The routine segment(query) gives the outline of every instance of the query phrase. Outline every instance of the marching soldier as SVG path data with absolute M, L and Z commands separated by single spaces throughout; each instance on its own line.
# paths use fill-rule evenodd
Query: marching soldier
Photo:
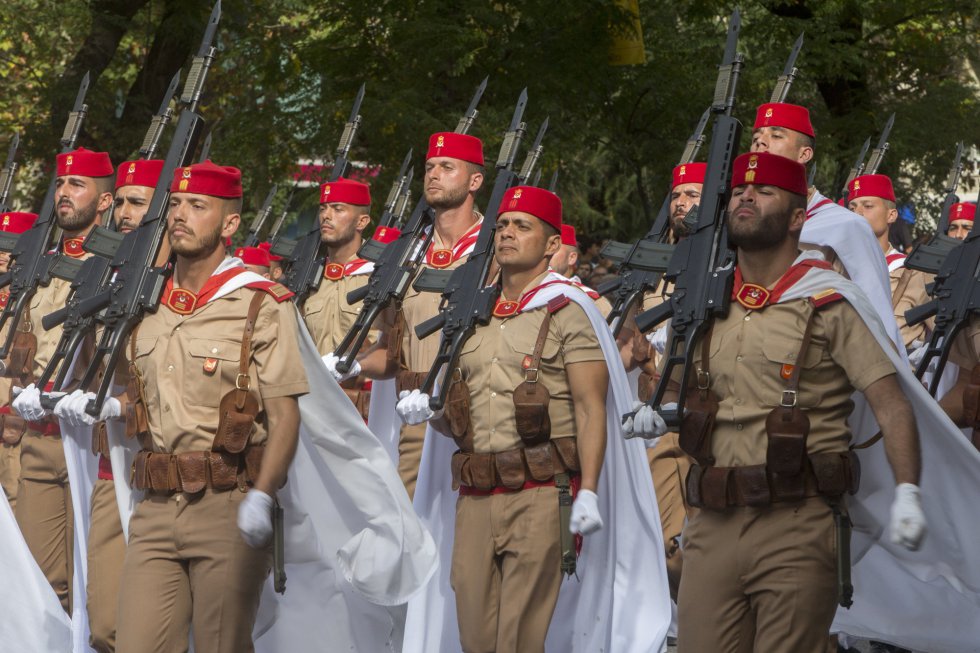
M 914 347 L 914 343 L 923 344 L 927 338 L 925 321 L 913 327 L 907 326 L 904 313 L 909 309 L 929 301 L 924 273 L 905 268 L 906 255 L 893 248 L 888 240 L 889 228 L 899 217 L 892 182 L 887 176 L 875 174 L 856 177 L 849 184 L 848 204 L 850 209 L 868 221 L 885 255 L 891 287 L 894 316 L 900 330 L 903 343 L 907 350 Z
M 549 286 L 548 260 L 560 247 L 561 203 L 554 193 L 535 187 L 514 187 L 505 194 L 495 236 L 495 256 L 501 270 L 501 295 L 488 326 L 479 327 L 464 347 L 458 364 L 462 377 L 453 391 L 468 405 L 469 423 L 463 436 L 454 438 L 459 448 L 452 461 L 453 486 L 459 488 L 451 578 L 455 596 L 462 649 L 468 653 L 541 652 L 558 597 L 563 551 L 574 549 L 566 519 L 574 533 L 589 534 L 603 527 L 595 492 L 605 452 L 608 373 L 598 339 L 584 308 L 563 294 L 534 304 L 534 296 Z M 433 426 L 450 437 L 459 430 L 449 426 L 452 415 L 434 416 L 426 394 L 403 392 L 397 410 L 406 422 L 419 424 L 434 417 Z M 560 515 L 559 498 L 578 492 L 570 515 Z
M 976 209 L 976 204 L 961 202 L 953 205 L 950 212 L 950 222 L 947 235 L 955 239 L 965 240 L 970 233 L 973 227 Z
M 912 408 L 898 384 L 894 365 L 860 315 L 834 286 L 836 276 L 814 252 L 800 254 L 797 240 L 806 218 L 806 173 L 801 163 L 767 153 L 744 154 L 734 161 L 728 235 L 738 253 L 733 300 L 727 317 L 716 319 L 701 340 L 692 346 L 692 378 L 680 437 L 683 448 L 695 459 L 687 483 L 689 501 L 700 508 L 684 530 L 686 568 L 679 587 L 679 651 L 757 650 L 770 652 L 823 653 L 837 604 L 836 566 L 850 562 L 834 559 L 834 513 L 847 510 L 843 494 L 857 490 L 858 479 L 847 421 L 852 405 L 848 399 L 856 389 L 865 395 L 884 434 L 884 445 L 897 485 L 890 529 L 891 541 L 915 550 L 926 528 L 917 486 L 920 467 L 918 439 Z M 644 406 L 628 427 L 645 436 L 661 434 L 666 428 L 654 410 Z
M 255 273 L 268 279 L 271 279 L 271 261 L 269 252 L 259 247 L 239 247 L 234 252 L 233 256 L 241 260 L 247 270 Z
M 21 441 L 26 429 L 26 424 L 22 418 L 12 412 L 10 407 L 11 379 L 0 377 L 0 431 L 2 431 L 2 444 L 0 444 L 0 484 L 12 509 L 15 509 L 20 472 Z M 0 231 L 20 235 L 29 229 L 37 218 L 37 214 L 20 212 L 3 213 L 0 222 Z M 10 253 L 0 251 L 0 273 L 7 272 L 10 261 Z M 5 307 L 9 298 L 9 290 L 3 289 L 0 293 L 0 308 Z M 7 338 L 8 328 L 6 326 L 0 334 L 0 338 Z
M 579 277 L 575 274 L 580 253 L 575 227 L 569 224 L 563 223 L 561 227 L 561 247 L 551 259 L 549 264 L 551 270 L 568 279 L 572 283 L 581 288 L 594 302 L 602 315 L 605 319 L 613 309 L 610 302 L 593 289 L 584 285 Z
M 141 159 L 124 162 L 118 169 L 115 188 L 114 201 L 115 206 L 113 216 L 118 232 L 125 234 L 130 232 L 138 227 L 147 211 L 164 163 L 158 159 Z
M 284 273 L 281 263 L 282 257 L 271 253 L 272 245 L 270 242 L 260 242 L 258 247 L 268 252 L 270 261 L 270 278 L 276 282 L 280 281 Z
M 21 470 L 16 517 L 27 544 L 66 611 L 71 612 L 73 564 L 73 515 L 66 463 L 58 419 L 40 405 L 40 390 L 32 382 L 46 367 L 61 337 L 62 328 L 40 329 L 41 317 L 63 307 L 71 291 L 71 281 L 53 278 L 47 286 L 39 287 L 21 319 L 21 328 L 25 330 L 23 344 L 37 344 L 33 360 L 25 363 L 22 376 L 13 383 L 26 386 L 11 405 L 29 423 L 22 442 Z M 57 223 L 64 233 L 57 250 L 64 256 L 80 259 L 89 258 L 82 247 L 85 237 L 99 223 L 113 201 L 113 167 L 107 153 L 79 149 L 58 155 L 55 202 Z
M 454 269 L 464 262 L 475 244 L 483 217 L 475 210 L 475 195 L 482 186 L 484 178 L 484 162 L 482 142 L 473 136 L 449 132 L 439 132 L 430 137 L 423 183 L 426 203 L 434 210 L 433 238 L 421 268 Z M 375 379 L 396 377 L 397 391 L 416 389 L 434 361 L 439 343 L 438 338 L 419 339 L 415 332 L 415 325 L 438 315 L 441 296 L 437 293 L 421 292 L 409 287 L 399 312 L 391 311 L 385 316 L 381 335 L 376 347 L 361 356 L 345 378 L 336 373 L 335 361 L 325 360 L 328 367 L 341 381 L 359 374 Z M 398 447 L 399 458 L 398 469 L 410 497 L 414 495 L 425 432 L 424 425 L 406 425 L 401 430 Z

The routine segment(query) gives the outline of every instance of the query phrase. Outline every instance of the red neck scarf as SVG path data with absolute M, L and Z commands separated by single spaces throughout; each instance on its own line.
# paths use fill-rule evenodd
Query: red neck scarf
M 775 284 L 771 290 L 755 284 L 747 283 L 743 281 L 740 268 L 736 265 L 732 299 L 750 310 L 760 310 L 771 304 L 777 303 L 783 294 L 799 281 L 811 268 L 832 269 L 831 265 L 825 261 L 816 259 L 806 259 L 791 266 Z
M 207 303 L 227 281 L 248 270 L 243 267 L 233 267 L 221 273 L 213 275 L 208 279 L 197 294 L 185 289 L 174 286 L 173 277 L 168 278 L 160 303 L 175 313 L 182 315 L 188 315 Z
M 441 269 L 446 268 L 470 253 L 472 247 L 477 241 L 482 222 L 482 218 L 474 225 L 455 243 L 451 249 L 436 249 L 434 240 L 430 245 L 426 253 L 426 264 L 430 267 Z

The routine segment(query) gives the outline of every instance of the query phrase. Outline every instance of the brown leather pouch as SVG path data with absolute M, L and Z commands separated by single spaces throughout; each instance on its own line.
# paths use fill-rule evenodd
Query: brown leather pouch
M 772 501 L 766 473 L 765 465 L 754 465 L 736 468 L 732 470 L 736 492 L 746 506 L 757 507 L 765 507 L 770 505 Z
M 406 369 L 398 372 L 395 377 L 396 385 L 396 393 L 400 395 L 402 391 L 408 391 L 420 389 L 427 373 L 412 372 Z
M 150 485 L 150 480 L 148 466 L 148 458 L 151 452 L 145 451 L 141 451 L 136 454 L 133 462 L 130 481 L 133 486 L 138 489 L 147 489 Z
M 230 453 L 239 453 L 244 450 L 248 443 L 259 409 L 257 397 L 251 392 L 244 392 L 237 389 L 229 392 L 222 398 L 219 407 L 219 423 L 212 447 L 212 451 L 222 451 Z
M 177 486 L 180 491 L 193 494 L 203 491 L 207 485 L 207 457 L 200 452 L 189 452 L 191 453 L 179 454 L 172 457 L 175 462 L 178 482 Z
M 686 497 L 688 504 L 693 507 L 700 508 L 704 507 L 701 485 L 705 468 L 695 462 L 691 466 L 685 479 Z
M 21 416 L 12 414 L 0 414 L 0 431 L 2 431 L 2 440 L 4 444 L 11 446 L 19 444 L 27 430 L 27 422 Z
M 146 408 L 143 398 L 142 389 L 135 366 L 131 366 L 129 378 L 127 385 L 126 426 L 126 438 L 133 438 L 149 432 Z
M 703 468 L 703 473 L 700 485 L 701 497 L 704 508 L 717 511 L 721 511 L 728 507 L 728 486 L 731 468 L 721 468 L 712 466 Z
M 541 482 L 551 480 L 557 472 L 563 471 L 555 468 L 555 456 L 553 448 L 549 441 L 544 444 L 525 448 L 524 452 L 527 462 L 528 469 L 533 480 Z
M 551 440 L 551 444 L 556 450 L 561 462 L 568 471 L 577 472 L 581 470 L 581 467 L 578 455 L 577 446 L 577 441 L 575 437 L 564 437 Z
M 239 485 L 240 457 L 236 455 L 225 453 L 212 453 L 210 457 L 210 464 L 211 484 L 214 489 L 219 490 L 229 490 Z
M 453 437 L 459 441 L 472 442 L 472 426 L 470 416 L 470 391 L 466 382 L 457 369 L 448 392 L 443 415 Z
M 770 412 L 766 421 L 767 443 L 766 465 L 772 474 L 799 476 L 803 471 L 807 448 L 807 439 L 811 425 L 806 414 L 797 406 L 779 406 Z
M 524 458 L 520 449 L 513 449 L 500 452 L 493 455 L 495 462 L 496 470 L 502 484 L 509 489 L 516 489 L 521 488 L 526 480 L 526 472 L 524 464 Z
M 463 478 L 466 479 L 468 470 L 468 475 L 471 482 L 469 485 L 478 489 L 486 490 L 493 489 L 495 478 L 495 471 L 493 467 L 493 454 L 471 453 L 464 469 Z
M 547 442 L 550 438 L 551 432 L 551 425 L 549 413 L 550 394 L 547 388 L 537 379 L 530 381 L 526 380 L 515 389 L 513 398 L 515 410 L 515 420 L 517 432 L 526 446 L 531 447 Z
M 95 423 L 92 428 L 92 450 L 94 454 L 99 454 L 105 456 L 109 456 L 109 449 L 107 429 L 105 420 L 100 420 Z
M 856 465 L 853 472 L 849 458 L 854 454 L 825 453 L 811 455 L 809 459 L 816 479 L 817 489 L 820 494 L 825 496 L 838 497 L 849 491 L 856 491 L 859 480 L 859 471 Z
M 452 491 L 457 491 L 461 485 L 462 479 L 462 472 L 464 464 L 468 458 L 467 454 L 458 451 L 453 454 L 451 461 L 452 483 Z
M 149 482 L 148 487 L 155 490 L 166 491 L 176 488 L 178 479 L 177 472 L 176 457 L 169 454 L 157 453 L 149 452 L 146 458 L 146 472 Z
M 253 482 L 257 480 L 260 472 L 265 449 L 264 444 L 247 448 L 243 455 L 244 457 L 244 463 L 248 481 Z M 285 485 L 285 478 L 282 485 Z
M 714 461 L 711 451 L 711 443 L 715 420 L 719 405 L 717 397 L 711 390 L 692 392 L 687 399 L 684 416 L 679 431 L 679 445 L 683 451 L 704 466 L 712 465 Z
M 22 380 L 26 380 L 33 376 L 33 370 L 37 348 L 37 338 L 33 333 L 18 330 L 15 334 L 11 347 L 5 374 L 6 377 Z

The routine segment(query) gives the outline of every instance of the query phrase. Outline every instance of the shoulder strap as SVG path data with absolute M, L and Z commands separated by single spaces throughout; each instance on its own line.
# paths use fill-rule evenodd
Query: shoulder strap
M 811 341 L 813 325 L 818 311 L 818 307 L 814 306 L 809 317 L 804 331 L 800 349 L 791 373 L 787 379 L 783 393 L 781 404 L 784 407 L 792 407 L 798 404 L 799 381 L 804 360 Z
M 912 270 L 908 268 L 904 268 L 895 290 L 891 297 L 893 310 L 896 307 L 899 301 L 904 294 L 911 280 Z
M 241 345 L 239 369 L 235 384 L 236 388 L 236 404 L 240 411 L 245 406 L 245 399 L 250 387 L 250 378 L 248 372 L 251 350 L 251 341 L 254 333 L 254 329 L 260 307 L 267 294 L 266 292 L 255 292 L 250 303 L 246 319 Z

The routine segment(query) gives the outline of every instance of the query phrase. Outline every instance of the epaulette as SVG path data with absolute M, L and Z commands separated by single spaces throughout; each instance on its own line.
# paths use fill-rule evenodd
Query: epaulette
M 571 303 L 571 301 L 566 295 L 562 294 L 555 297 L 548 301 L 547 306 L 548 312 L 553 314 L 560 310 Z
M 830 304 L 844 299 L 844 297 L 834 289 L 831 288 L 820 292 L 811 297 L 811 301 L 815 308 L 821 308 Z
M 294 293 L 284 286 L 274 281 L 256 281 L 245 285 L 245 287 L 258 290 L 262 290 L 269 294 L 277 303 L 281 303 L 293 297 Z

